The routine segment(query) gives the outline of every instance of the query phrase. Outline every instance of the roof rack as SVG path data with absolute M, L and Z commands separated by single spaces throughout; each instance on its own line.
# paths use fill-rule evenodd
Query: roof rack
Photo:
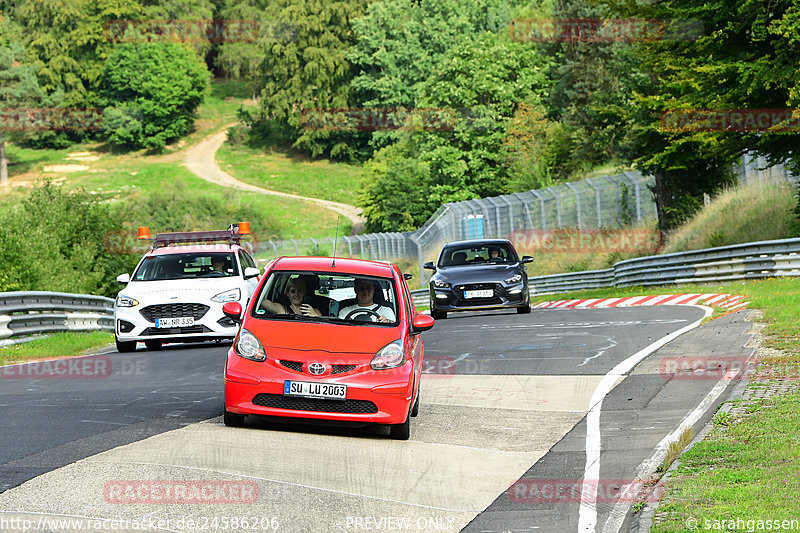
M 242 222 L 237 224 L 233 224 L 226 230 L 158 233 L 154 239 L 150 237 L 149 227 L 139 227 L 139 239 L 152 241 L 152 250 L 171 245 L 176 245 L 192 243 L 216 243 L 225 242 L 231 245 L 240 245 L 242 237 L 250 234 L 249 222 Z

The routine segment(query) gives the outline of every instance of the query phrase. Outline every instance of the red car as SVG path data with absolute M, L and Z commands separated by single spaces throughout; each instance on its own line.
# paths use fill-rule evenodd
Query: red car
M 223 311 L 229 318 L 241 322 L 241 328 L 227 356 L 225 375 L 225 400 L 224 423 L 229 426 L 241 426 L 248 414 L 390 425 L 390 437 L 403 440 L 410 438 L 410 416 L 416 416 L 419 406 L 419 387 L 424 347 L 419 334 L 435 325 L 433 318 L 416 312 L 406 281 L 398 267 L 389 263 L 354 259 L 310 257 L 281 257 L 269 263 L 254 296 L 244 311 L 236 301 L 224 305 Z

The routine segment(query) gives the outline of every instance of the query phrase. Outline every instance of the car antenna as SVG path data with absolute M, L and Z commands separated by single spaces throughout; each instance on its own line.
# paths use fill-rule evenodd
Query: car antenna
M 337 221 L 336 234 L 334 242 L 333 251 L 333 255 L 331 267 L 335 268 L 336 251 L 336 247 L 338 239 L 338 233 L 340 216 L 338 214 L 337 216 Z

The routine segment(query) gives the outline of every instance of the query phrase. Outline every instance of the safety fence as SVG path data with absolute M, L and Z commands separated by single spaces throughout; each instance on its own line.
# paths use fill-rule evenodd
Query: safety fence
M 93 331 L 97 330 L 114 331 L 113 310 L 114 300 L 100 296 L 38 291 L 36 292 L 0 292 L 0 345 L 12 343 L 9 339 L 32 335 L 65 331 Z

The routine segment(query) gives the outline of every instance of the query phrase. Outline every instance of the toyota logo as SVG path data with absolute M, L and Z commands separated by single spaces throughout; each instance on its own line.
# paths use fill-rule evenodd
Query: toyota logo
M 325 365 L 321 363 L 315 362 L 316 363 L 311 363 L 308 367 L 309 374 L 310 373 L 314 375 L 320 375 L 324 373 L 326 369 Z

